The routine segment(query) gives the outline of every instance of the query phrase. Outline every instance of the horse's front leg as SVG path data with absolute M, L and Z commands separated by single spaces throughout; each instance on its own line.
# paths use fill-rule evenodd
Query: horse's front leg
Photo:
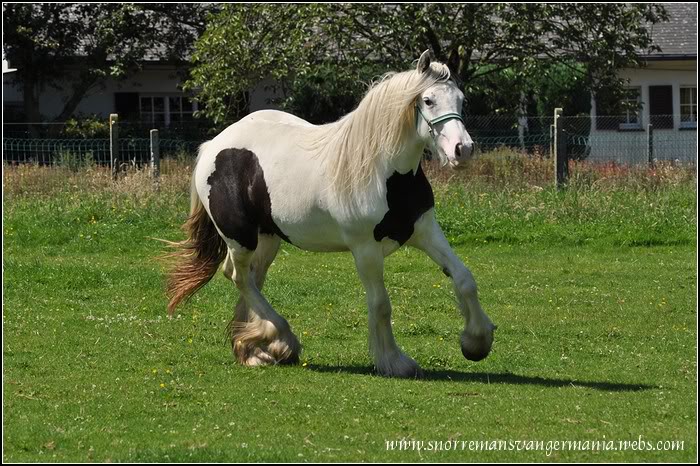
M 416 224 L 414 233 L 407 244 L 424 251 L 432 260 L 440 266 L 445 274 L 452 278 L 460 310 L 465 320 L 465 328 L 461 337 L 461 347 L 463 355 L 469 360 L 478 361 L 484 359 L 490 352 L 493 341 L 493 332 L 495 327 L 483 310 L 478 300 L 476 283 L 471 272 L 454 253 L 443 233 L 434 216 L 434 211 L 431 210 L 423 215 Z
M 421 376 L 421 371 L 416 361 L 405 355 L 396 344 L 391 327 L 391 303 L 384 282 L 384 258 L 381 243 L 372 242 L 351 249 L 360 279 L 365 289 L 368 307 L 369 341 L 370 350 L 373 356 L 375 367 L 380 374 L 385 376 L 414 378 Z

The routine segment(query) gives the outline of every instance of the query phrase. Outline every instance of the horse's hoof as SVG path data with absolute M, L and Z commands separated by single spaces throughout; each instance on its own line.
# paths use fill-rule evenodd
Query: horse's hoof
M 461 340 L 461 351 L 465 358 L 472 361 L 480 361 L 487 357 L 491 350 L 493 342 L 493 331 L 491 331 L 475 335 L 469 334 L 466 331 L 462 333 Z
M 288 365 L 297 364 L 300 359 L 301 345 L 292 333 L 286 339 L 277 339 L 270 342 L 249 342 L 247 345 L 242 342 L 238 341 L 233 345 L 234 356 L 242 365 L 252 367 L 266 365 L 272 365 L 279 364 Z
M 291 338 L 284 340 L 279 339 L 272 342 L 267 346 L 267 351 L 272 354 L 277 364 L 290 365 L 298 364 L 300 359 L 301 345 L 293 334 L 291 334 Z

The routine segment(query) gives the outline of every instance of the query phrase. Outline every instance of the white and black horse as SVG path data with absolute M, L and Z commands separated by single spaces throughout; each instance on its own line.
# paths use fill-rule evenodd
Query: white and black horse
M 452 250 L 435 218 L 433 192 L 421 168 L 421 158 L 427 144 L 444 164 L 456 168 L 470 158 L 473 144 L 460 115 L 464 96 L 451 78 L 448 66 L 431 61 L 427 51 L 419 59 L 415 70 L 388 74 L 372 86 L 355 110 L 336 122 L 318 127 L 285 112 L 265 110 L 250 114 L 201 146 L 192 179 L 190 216 L 184 226 L 190 238 L 176 244 L 178 261 L 169 277 L 169 312 L 211 279 L 223 261 L 224 274 L 232 280 L 241 293 L 229 329 L 234 355 L 244 366 L 298 362 L 300 345 L 285 318 L 278 314 L 260 292 L 267 272 L 283 240 L 308 251 L 351 251 L 367 297 L 370 347 L 377 371 L 385 376 L 414 377 L 421 373 L 418 364 L 399 349 L 392 333 L 390 300 L 383 280 L 384 258 L 405 244 L 424 251 L 452 280 L 465 327 L 461 337 L 461 351 L 470 361 L 486 358 L 492 347 L 494 326 L 479 304 L 475 279 Z

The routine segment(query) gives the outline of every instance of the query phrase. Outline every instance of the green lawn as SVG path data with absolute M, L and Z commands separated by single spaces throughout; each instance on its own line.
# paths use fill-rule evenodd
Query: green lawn
M 391 380 L 373 375 L 368 350 L 364 295 L 349 255 L 305 253 L 285 244 L 272 268 L 264 291 L 273 305 L 288 318 L 304 347 L 300 366 L 247 369 L 235 364 L 223 334 L 237 296 L 233 286 L 220 274 L 170 320 L 166 318 L 163 269 L 153 258 L 163 247 L 149 237 L 177 239 L 188 201 L 184 195 L 139 196 L 72 193 L 36 198 L 18 196 L 6 199 L 4 219 L 3 406 L 4 461 L 126 461 L 149 462 L 186 461 L 593 461 L 693 461 L 697 455 L 696 220 L 695 190 L 690 185 L 666 190 L 594 191 L 463 192 L 454 187 L 438 191 L 440 220 L 479 284 L 482 305 L 498 327 L 492 355 L 478 364 L 463 359 L 458 342 L 463 323 L 454 305 L 450 281 L 421 253 L 403 248 L 387 260 L 387 282 L 394 306 L 394 329 L 399 344 L 423 366 L 424 380 Z M 592 450 L 532 451 L 535 442 L 599 442 Z M 469 441 L 511 441 L 503 451 L 469 451 Z M 424 442 L 422 451 L 393 449 L 386 443 L 403 439 Z M 683 451 L 659 451 L 658 441 L 683 441 Z M 435 441 L 457 441 L 449 451 L 435 451 Z

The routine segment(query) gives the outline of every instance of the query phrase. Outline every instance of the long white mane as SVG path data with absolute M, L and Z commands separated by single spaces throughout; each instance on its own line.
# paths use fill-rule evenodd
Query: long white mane
M 372 85 L 356 109 L 336 122 L 316 127 L 308 133 L 305 143 L 322 162 L 332 181 L 331 187 L 338 198 L 346 201 L 355 198 L 374 183 L 378 185 L 385 183 L 380 174 L 383 166 L 394 157 L 401 153 L 408 141 L 415 140 L 409 132 L 415 132 L 415 101 L 423 92 L 437 83 L 447 81 L 450 77 L 450 72 L 447 66 L 433 61 L 425 72 L 414 70 L 397 73 L 388 73 Z

